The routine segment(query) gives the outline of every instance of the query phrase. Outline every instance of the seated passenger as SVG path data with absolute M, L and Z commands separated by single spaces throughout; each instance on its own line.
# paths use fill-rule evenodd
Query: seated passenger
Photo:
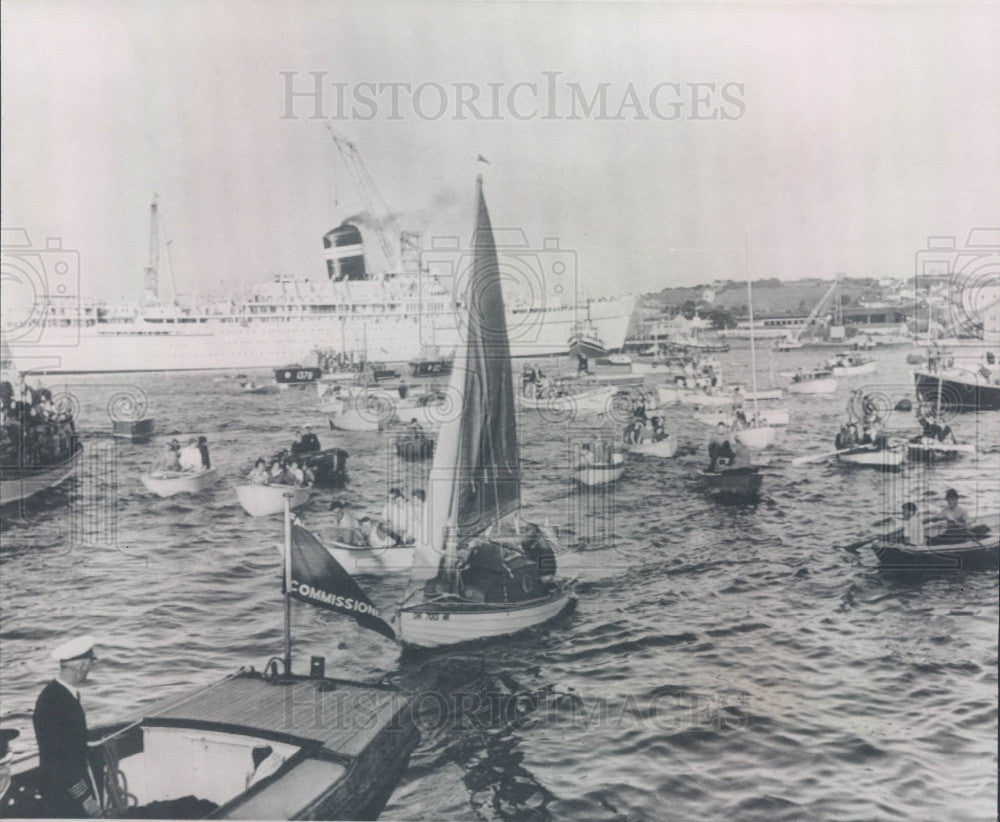
M 923 524 L 921 518 L 917 515 L 918 509 L 916 504 L 912 502 L 907 502 L 902 506 L 903 532 L 902 538 L 904 542 L 917 547 L 922 547 L 926 545 L 926 537 Z
M 202 460 L 201 453 L 198 447 L 198 442 L 196 437 L 192 437 L 184 448 L 180 450 L 179 461 L 181 470 L 186 471 L 198 471 L 202 470 Z
M 249 475 L 248 478 L 251 483 L 261 485 L 267 485 L 270 479 L 270 475 L 267 468 L 267 462 L 262 458 L 258 458 L 255 462 L 254 466 Z
M 958 503 L 959 495 L 956 489 L 950 487 L 946 493 L 946 505 L 935 519 L 946 521 L 946 531 L 961 531 L 966 529 L 970 523 L 970 518 L 967 512 Z

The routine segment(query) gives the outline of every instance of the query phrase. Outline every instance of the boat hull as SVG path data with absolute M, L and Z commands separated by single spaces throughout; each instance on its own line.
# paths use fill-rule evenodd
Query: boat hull
M 534 410 L 549 411 L 556 413 L 592 413 L 603 412 L 608 408 L 613 392 L 612 387 L 600 387 L 569 395 L 554 397 L 533 398 L 519 395 L 519 402 L 522 408 Z
M 945 570 L 967 571 L 974 570 L 997 570 L 1000 563 L 1000 542 L 995 537 L 992 542 L 976 543 L 963 543 L 956 545 L 936 545 L 918 549 L 898 542 L 880 541 L 871 544 L 871 548 L 882 567 L 906 570 L 940 571 Z
M 754 499 L 758 497 L 762 484 L 763 478 L 757 465 L 747 468 L 725 469 L 715 472 L 703 471 L 699 472 L 702 481 L 708 491 L 723 496 L 740 499 Z
M 283 511 L 285 500 L 284 494 L 288 492 L 293 493 L 289 504 L 292 509 L 299 507 L 308 501 L 310 494 L 308 488 L 297 488 L 285 485 L 260 485 L 249 484 L 236 486 L 237 496 L 241 505 L 248 515 L 256 517 L 272 515 Z
M 837 386 L 837 378 L 825 378 L 792 383 L 786 388 L 790 393 L 801 395 L 829 395 L 835 393 Z
M 732 394 L 726 393 L 710 393 L 702 391 L 675 387 L 672 385 L 659 385 L 656 389 L 661 404 L 673 404 L 690 405 L 702 407 L 732 407 L 736 400 Z
M 192 472 L 170 472 L 170 474 L 148 475 L 141 476 L 141 481 L 148 491 L 160 497 L 168 497 L 180 494 L 195 494 L 213 485 L 217 477 L 213 468 L 206 471 Z
M 742 428 L 737 431 L 741 441 L 749 448 L 760 450 L 765 449 L 772 445 L 776 438 L 778 433 L 778 428 L 770 426 L 759 426 L 755 427 Z
M 978 380 L 971 374 L 962 379 L 952 376 L 915 372 L 914 376 L 917 396 L 923 402 L 929 404 L 937 403 L 939 392 L 943 407 L 952 412 L 970 412 L 994 410 L 1000 410 L 1000 385 L 990 385 Z
M 426 649 L 442 647 L 515 634 L 555 619 L 572 605 L 574 599 L 569 588 L 564 586 L 544 597 L 522 603 L 468 603 L 440 602 L 422 603 L 401 608 L 399 614 L 399 638 L 405 647 Z
M 884 449 L 862 448 L 845 453 L 837 454 L 838 461 L 848 464 L 871 468 L 884 471 L 900 471 L 907 457 L 901 449 Z
M 357 547 L 333 541 L 326 546 L 328 553 L 351 575 L 367 575 L 378 576 L 401 573 L 409 573 L 413 564 L 414 546 L 405 544 L 382 549 L 375 549 L 368 547 Z
M 395 441 L 395 449 L 397 454 L 401 459 L 412 462 L 416 462 L 429 459 L 434 455 L 435 443 L 433 439 L 426 437 L 398 436 Z
M 620 463 L 612 465 L 597 465 L 575 469 L 575 480 L 583 486 L 592 487 L 607 485 L 617 481 L 623 476 L 625 469 L 624 460 Z
M 29 498 L 50 488 L 58 486 L 70 477 L 74 472 L 83 450 L 82 445 L 78 444 L 76 449 L 70 457 L 62 462 L 43 469 L 18 469 L 6 468 L 0 469 L 0 507 Z
M 958 459 L 967 454 L 975 453 L 975 446 L 968 444 L 952 444 L 926 441 L 918 443 L 908 443 L 907 448 L 907 455 L 910 460 L 929 463 L 952 461 Z
M 834 366 L 829 369 L 838 377 L 850 377 L 871 374 L 876 372 L 878 363 L 874 360 L 855 366 Z
M 677 439 L 673 436 L 668 436 L 658 442 L 651 441 L 631 446 L 629 452 L 637 455 L 649 457 L 666 458 L 672 457 L 676 454 L 678 447 Z

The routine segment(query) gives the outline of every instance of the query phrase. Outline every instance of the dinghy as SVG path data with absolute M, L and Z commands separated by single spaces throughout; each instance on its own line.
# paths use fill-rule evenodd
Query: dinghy
M 543 624 L 569 608 L 573 601 L 570 584 L 555 577 L 556 541 L 553 531 L 520 521 L 520 469 L 514 387 L 497 251 L 482 190 L 482 178 L 477 179 L 478 212 L 466 298 L 462 302 L 469 314 L 453 366 L 448 395 L 458 398 L 459 413 L 442 426 L 434 459 L 423 520 L 427 525 L 414 552 L 411 577 L 428 581 L 410 595 L 398 612 L 398 636 L 405 647 L 434 648 L 511 634 Z
M 929 528 L 926 535 L 927 544 L 919 547 L 902 542 L 898 534 L 890 535 L 883 539 L 873 541 L 868 544 L 882 566 L 900 570 L 919 570 L 930 571 L 953 570 L 997 570 L 1000 563 L 1000 517 L 981 518 L 960 531 L 949 531 L 945 527 Z
M 283 390 L 287 390 L 288 384 L 267 383 L 263 384 L 259 384 L 253 381 L 249 381 L 241 385 L 242 392 L 246 394 L 267 395 L 277 394 Z
M 802 395 L 827 395 L 832 394 L 836 391 L 838 383 L 831 371 L 824 370 L 797 373 L 792 377 L 792 381 L 787 388 L 790 393 Z
M 299 507 L 308 501 L 310 494 L 309 489 L 279 484 L 264 485 L 254 484 L 245 484 L 236 486 L 237 495 L 241 505 L 248 515 L 256 517 L 272 515 L 281 512 L 284 508 L 284 493 L 292 493 L 291 508 Z
M 141 481 L 148 491 L 160 497 L 168 497 L 180 494 L 196 494 L 213 485 L 217 478 L 214 469 L 210 469 L 198 471 L 174 471 L 154 472 L 141 477 Z
M 391 405 L 359 397 L 338 400 L 329 412 L 329 424 L 332 429 L 356 432 L 378 432 L 382 427 L 395 419 L 395 414 Z
M 614 389 L 608 385 L 599 387 L 587 388 L 573 392 L 572 388 L 558 389 L 566 393 L 552 393 L 546 396 L 534 397 L 527 396 L 523 392 L 518 398 L 520 406 L 525 409 L 572 413 L 596 413 L 605 411 L 614 393 Z
M 660 385 L 656 387 L 657 394 L 661 404 L 675 404 L 697 406 L 705 408 L 714 407 L 731 407 L 734 403 L 734 395 L 730 392 L 718 389 L 691 389 L 675 384 Z
M 678 446 L 677 439 L 674 435 L 668 435 L 664 439 L 657 441 L 649 441 L 634 445 L 629 446 L 629 453 L 649 457 L 668 458 L 672 457 L 676 454 Z
M 975 445 L 971 444 L 944 443 L 934 439 L 923 438 L 918 442 L 911 442 L 907 444 L 907 455 L 911 460 L 930 463 L 955 460 L 965 455 L 976 453 Z
M 360 532 L 352 531 L 346 534 L 344 528 L 324 543 L 327 552 L 351 575 L 366 575 L 379 576 L 400 573 L 409 573 L 414 559 L 414 543 L 406 543 L 375 549 L 366 544 Z
M 836 455 L 838 461 L 854 465 L 873 468 L 885 471 L 900 471 L 905 461 L 907 456 L 900 448 L 884 448 L 880 449 L 873 445 L 864 445 L 839 451 Z
M 621 452 L 613 452 L 607 462 L 601 462 L 589 465 L 579 465 L 574 470 L 574 478 L 582 485 L 592 487 L 606 485 L 614 482 L 621 478 L 625 470 L 625 458 Z
M 705 488 L 711 493 L 736 499 L 754 500 L 758 497 L 763 481 L 759 465 L 740 468 L 722 468 L 715 471 L 701 470 L 699 476 Z

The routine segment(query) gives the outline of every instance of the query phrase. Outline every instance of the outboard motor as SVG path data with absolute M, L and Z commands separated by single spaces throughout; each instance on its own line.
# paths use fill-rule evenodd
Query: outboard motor
M 363 238 L 358 228 L 352 224 L 345 223 L 329 231 L 323 238 L 329 280 L 336 282 L 347 280 L 365 280 L 369 277 L 366 270 Z

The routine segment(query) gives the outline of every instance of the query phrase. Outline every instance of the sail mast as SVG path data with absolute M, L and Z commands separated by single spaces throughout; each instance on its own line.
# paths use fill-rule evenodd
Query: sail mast
M 290 502 L 293 496 L 292 492 L 284 492 L 284 547 L 283 552 L 284 592 L 284 670 L 286 675 L 290 675 L 292 671 L 291 622 L 291 515 Z
M 748 237 L 744 237 L 744 252 L 747 282 L 749 328 L 750 334 L 751 367 L 752 379 L 753 401 L 754 416 L 755 420 L 759 419 L 758 414 L 758 404 L 757 393 L 758 389 L 756 365 L 754 320 L 752 296 L 749 243 Z

